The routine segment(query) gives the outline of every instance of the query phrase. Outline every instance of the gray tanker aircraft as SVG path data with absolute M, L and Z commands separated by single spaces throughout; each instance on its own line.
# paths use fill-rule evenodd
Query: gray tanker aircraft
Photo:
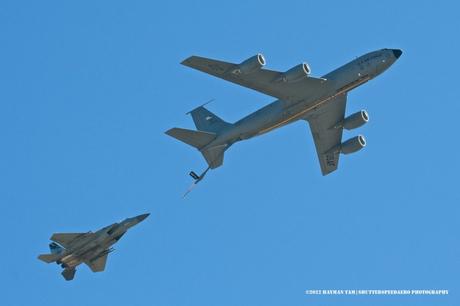
M 130 228 L 139 223 L 149 216 L 149 214 L 143 214 L 132 218 L 128 218 L 119 223 L 115 223 L 99 230 L 94 233 L 90 231 L 86 233 L 56 233 L 51 236 L 50 240 L 54 241 L 49 246 L 51 254 L 43 254 L 38 256 L 39 259 L 47 263 L 55 262 L 64 268 L 62 275 L 67 280 L 71 280 L 74 278 L 77 266 L 83 263 L 87 264 L 93 272 L 99 272 L 104 271 L 108 254 L 115 250 L 111 246 L 117 242 L 126 232 Z
M 257 136 L 298 120 L 308 121 L 312 133 L 322 173 L 326 175 L 337 169 L 340 153 L 349 154 L 361 150 L 366 144 L 365 138 L 360 134 L 342 143 L 342 129 L 352 130 L 368 122 L 369 118 L 368 114 L 364 109 L 344 118 L 348 92 L 374 78 L 391 66 L 401 56 L 402 51 L 398 49 L 381 49 L 364 55 L 319 78 L 310 76 L 310 66 L 304 62 L 284 72 L 262 69 L 266 62 L 263 54 L 258 54 L 238 64 L 194 56 L 185 59 L 181 64 L 277 98 L 277 100 L 232 124 L 223 120 L 208 110 L 203 105 L 190 112 L 197 130 L 190 130 L 179 128 L 172 128 L 165 133 L 201 151 L 209 167 L 200 175 L 190 172 L 195 184 L 202 180 L 209 169 L 214 169 L 222 165 L 225 151 L 236 142 Z

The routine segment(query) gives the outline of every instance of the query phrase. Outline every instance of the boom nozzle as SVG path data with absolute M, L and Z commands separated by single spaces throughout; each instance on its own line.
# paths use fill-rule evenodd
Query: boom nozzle
M 192 171 L 188 174 L 195 180 L 199 180 L 201 178 L 193 171 Z
M 194 171 L 190 171 L 189 175 L 194 179 L 194 181 L 187 191 L 185 193 L 183 196 L 184 197 L 190 192 L 191 192 L 196 185 L 203 179 L 208 171 L 209 171 L 210 167 L 208 167 L 201 175 L 197 175 Z
M 192 171 L 188 174 L 195 180 L 195 184 L 196 184 L 203 179 L 208 171 L 209 171 L 210 167 L 208 167 L 201 175 L 197 175 L 194 171 Z

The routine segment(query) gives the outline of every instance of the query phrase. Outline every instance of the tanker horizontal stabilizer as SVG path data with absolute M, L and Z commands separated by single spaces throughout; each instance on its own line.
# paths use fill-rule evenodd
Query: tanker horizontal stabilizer
M 173 128 L 165 132 L 166 134 L 179 140 L 185 143 L 198 149 L 202 148 L 208 144 L 217 137 L 215 133 L 201 131 L 197 131 L 179 128 Z

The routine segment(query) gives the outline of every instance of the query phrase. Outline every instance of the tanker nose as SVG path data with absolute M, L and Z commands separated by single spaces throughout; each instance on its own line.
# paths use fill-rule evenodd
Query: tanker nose
M 402 50 L 398 49 L 392 49 L 393 54 L 396 58 L 397 60 L 402 54 Z

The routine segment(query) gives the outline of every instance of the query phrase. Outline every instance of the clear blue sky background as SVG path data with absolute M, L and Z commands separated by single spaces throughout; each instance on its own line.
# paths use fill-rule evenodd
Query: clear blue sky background
M 0 194 L 2 246 L 0 254 L 0 305 L 252 305 L 459 305 L 460 248 L 459 137 L 459 5 L 441 1 L 251 1 L 75 1 L 6 1 L 0 1 Z M 192 119 L 183 114 L 210 98 L 217 98 L 208 108 L 232 122 L 274 100 L 269 97 L 181 66 L 182 59 L 194 54 L 237 62 L 263 51 L 270 69 L 284 70 L 305 60 L 309 62 L 315 75 L 322 75 L 364 53 L 385 47 L 404 49 L 404 55 L 386 73 L 349 94 L 347 114 L 366 107 L 371 117 L 370 123 L 356 131 L 346 132 L 346 138 L 362 133 L 367 137 L 368 147 L 356 154 L 342 157 L 339 171 L 322 178 L 308 125 L 299 122 L 235 146 L 227 152 L 224 166 L 212 172 L 186 200 L 180 197 L 191 182 L 188 171 L 205 169 L 205 162 L 197 151 L 163 134 L 165 130 L 175 126 L 193 128 Z M 48 239 L 53 232 L 86 232 L 143 212 L 151 212 L 151 217 L 125 235 L 109 258 L 105 273 L 94 274 L 81 265 L 73 282 L 64 282 L 58 266 L 37 261 L 37 254 L 48 252 Z M 450 289 L 449 296 L 423 297 L 362 296 L 352 297 L 305 296 L 305 289 L 394 289 Z

